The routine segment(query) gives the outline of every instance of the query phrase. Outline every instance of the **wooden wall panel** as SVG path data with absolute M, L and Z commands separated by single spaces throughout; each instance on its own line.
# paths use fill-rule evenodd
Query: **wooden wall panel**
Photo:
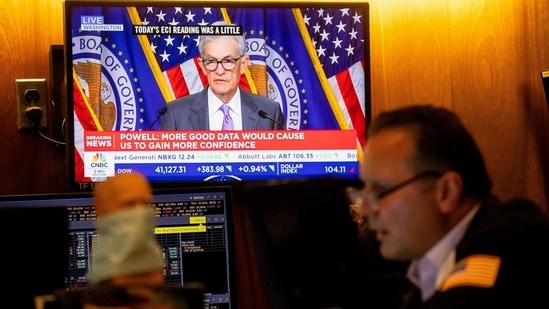
M 517 177 L 524 177 L 520 173 L 522 166 L 506 164 L 509 157 L 525 157 L 521 153 L 527 144 L 525 126 L 525 115 L 519 95 L 520 82 L 516 77 L 527 73 L 521 56 L 522 48 L 520 33 L 523 21 L 521 4 L 501 1 L 478 1 L 463 13 L 462 21 L 451 31 L 456 38 L 452 50 L 456 51 L 452 58 L 454 67 L 453 88 L 457 89 L 453 98 L 456 105 L 479 140 L 486 156 L 490 158 L 488 164 L 492 175 L 497 179 L 496 188 L 507 187 L 513 190 L 504 193 L 508 196 L 521 194 L 523 181 L 518 181 Z M 518 23 L 507 23 L 511 18 Z M 507 175 L 516 175 L 508 178 Z
M 444 10 L 432 8 L 432 4 L 426 4 L 422 1 L 380 1 L 370 1 L 371 40 L 372 110 L 374 115 L 381 111 L 395 106 L 421 102 L 445 103 L 450 102 L 450 93 L 449 42 L 449 29 L 450 21 L 448 13 Z
M 62 0 L 7 0 L 2 3 L 1 12 L 4 17 L 0 21 L 0 59 L 2 66 L 0 75 L 0 194 L 19 194 L 66 191 L 67 187 L 65 167 L 65 153 L 63 147 L 60 148 L 33 133 L 20 133 L 17 128 L 16 119 L 16 109 L 15 78 L 46 78 L 48 86 L 48 99 L 50 94 L 50 84 L 49 50 L 51 44 L 58 44 L 63 43 Z M 50 126 L 43 132 L 48 136 L 54 129 Z M 49 118 L 51 108 L 43 115 Z
M 380 111 L 412 103 L 427 102 L 451 108 L 457 112 L 471 130 L 486 158 L 488 167 L 494 181 L 494 191 L 504 199 L 516 196 L 530 197 L 545 207 L 548 203 L 549 115 L 541 85 L 540 71 L 549 67 L 549 11 L 547 1 L 541 0 L 515 2 L 502 0 L 468 1 L 446 0 L 371 0 L 370 4 L 371 14 L 372 108 L 373 117 Z

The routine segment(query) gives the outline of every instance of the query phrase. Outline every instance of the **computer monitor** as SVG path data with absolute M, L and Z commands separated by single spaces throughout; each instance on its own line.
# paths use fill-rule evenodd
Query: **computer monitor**
M 155 207 L 157 219 L 155 230 L 156 237 L 165 254 L 165 278 L 168 286 L 176 287 L 199 282 L 204 286 L 206 308 L 219 309 L 236 308 L 236 274 L 233 248 L 232 205 L 232 192 L 230 186 L 208 186 L 194 188 L 160 189 L 153 191 L 153 207 Z M 29 261 L 23 272 L 9 274 L 18 282 L 25 282 L 30 286 L 38 280 L 44 281 L 45 292 L 51 292 L 53 288 L 64 288 L 70 290 L 86 288 L 88 284 L 87 277 L 96 239 L 95 222 L 96 218 L 91 193 L 68 193 L 62 194 L 8 196 L 0 197 L 0 220 L 22 223 L 24 234 L 19 234 L 6 230 L 2 234 L 13 248 L 24 248 L 24 253 L 14 252 L 13 256 L 22 256 Z M 62 265 L 52 266 L 48 271 L 56 273 L 57 281 L 49 283 L 43 278 L 34 278 L 42 273 L 54 256 L 63 261 Z M 24 213 L 26 217 L 5 216 L 2 212 L 13 212 Z M 47 214 L 59 213 L 53 218 Z M 6 229 L 7 224 L 2 224 L 2 228 Z
M 244 191 L 243 197 L 246 205 L 247 227 L 262 276 L 263 290 L 270 302 L 263 308 L 276 309 L 309 309 L 332 308 L 349 309 L 366 308 L 369 300 L 364 296 L 369 294 L 369 270 L 359 237 L 357 224 L 353 221 L 345 191 L 346 182 L 336 178 L 281 181 L 250 185 Z
M 28 207 L 18 207 L 20 201 L 5 201 L 0 203 L 0 242 L 2 249 L 0 256 L 0 280 L 2 280 L 2 302 L 6 304 L 16 304 L 19 309 L 35 309 L 34 296 L 51 294 L 53 290 L 64 286 L 64 274 L 63 270 L 67 263 L 66 250 L 69 242 L 68 233 L 67 214 L 65 208 L 42 208 L 40 203 L 27 203 Z

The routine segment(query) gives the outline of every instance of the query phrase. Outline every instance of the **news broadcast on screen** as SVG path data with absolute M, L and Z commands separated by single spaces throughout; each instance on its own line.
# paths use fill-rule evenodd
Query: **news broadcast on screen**
M 101 1 L 65 1 L 65 36 L 68 109 L 69 179 L 77 189 L 117 174 L 135 171 L 143 173 L 152 182 L 244 181 L 335 176 L 347 179 L 358 179 L 358 166 L 366 136 L 366 127 L 370 114 L 369 48 L 367 7 L 357 5 L 325 3 L 283 3 L 277 8 L 266 2 L 237 7 L 238 3 L 205 6 L 196 2 L 150 1 L 116 2 Z M 223 131 L 191 130 L 181 131 L 161 130 L 160 125 L 168 104 L 177 99 L 202 91 L 208 86 L 206 77 L 199 66 L 198 38 L 202 35 L 245 35 L 246 54 L 249 58 L 247 69 L 240 79 L 240 90 L 264 96 L 277 102 L 284 116 L 283 130 L 270 131 L 260 130 Z M 258 116 L 278 122 L 262 110 Z M 222 20 L 227 26 L 211 25 Z

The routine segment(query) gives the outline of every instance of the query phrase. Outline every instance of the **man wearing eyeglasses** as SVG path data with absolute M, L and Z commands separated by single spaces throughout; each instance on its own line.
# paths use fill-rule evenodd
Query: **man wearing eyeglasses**
M 244 35 L 230 35 L 226 36 L 214 35 L 204 35 L 199 38 L 199 50 L 201 57 L 199 61 L 199 66 L 207 78 L 208 86 L 201 92 L 178 99 L 167 105 L 167 110 L 161 121 L 161 129 L 166 130 L 276 130 L 285 128 L 285 120 L 279 103 L 266 97 L 246 92 L 239 87 L 241 75 L 245 73 L 250 60 L 245 53 L 245 40 Z M 212 26 L 222 26 L 227 24 L 223 22 L 214 22 Z
M 516 199 L 503 203 L 491 193 L 491 182 L 482 155 L 475 142 L 456 114 L 446 109 L 427 105 L 416 105 L 382 113 L 370 124 L 360 172 L 364 188 L 349 190 L 349 196 L 376 235 L 381 255 L 388 260 L 411 261 L 406 275 L 416 289 L 407 296 L 407 308 L 549 308 L 549 299 L 546 295 L 549 288 L 549 219 L 539 206 L 528 200 Z

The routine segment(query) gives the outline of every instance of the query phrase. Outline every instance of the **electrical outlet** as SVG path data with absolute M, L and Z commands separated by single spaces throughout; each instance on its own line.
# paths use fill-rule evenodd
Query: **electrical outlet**
M 32 79 L 16 79 L 16 93 L 17 115 L 17 125 L 19 130 L 32 129 L 33 126 L 27 115 L 36 112 L 41 113 L 39 128 L 47 128 L 47 123 L 46 102 L 47 98 L 46 89 L 46 78 L 34 78 Z

